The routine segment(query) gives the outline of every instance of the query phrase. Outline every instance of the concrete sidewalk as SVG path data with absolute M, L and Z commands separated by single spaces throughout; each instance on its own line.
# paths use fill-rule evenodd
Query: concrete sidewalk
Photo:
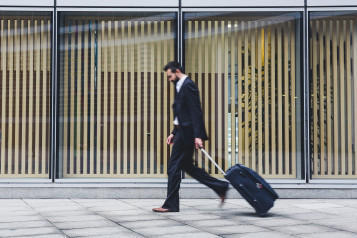
M 275 206 L 266 217 L 262 218 L 256 215 L 253 209 L 243 199 L 228 199 L 224 206 L 220 208 L 218 199 L 181 199 L 181 212 L 161 214 L 152 212 L 151 208 L 162 205 L 163 199 L 1 199 L 0 204 L 0 237 L 41 237 L 45 238 L 66 237 L 183 237 L 205 238 L 216 237 L 271 237 L 275 238 L 282 237 L 331 237 L 335 238 L 350 237 L 357 237 L 357 199 L 342 199 L 334 200 L 312 199 L 281 199 L 276 202 Z

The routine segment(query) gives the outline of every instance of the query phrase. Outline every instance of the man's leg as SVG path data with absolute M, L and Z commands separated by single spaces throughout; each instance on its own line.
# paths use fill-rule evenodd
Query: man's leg
M 162 208 L 168 209 L 171 211 L 179 211 L 179 192 L 181 180 L 182 165 L 185 154 L 185 147 L 183 139 L 180 131 L 178 131 L 175 136 L 174 145 L 171 154 L 170 160 L 168 166 L 168 178 L 167 197 Z
M 192 157 L 188 158 L 188 156 L 185 160 L 184 168 L 187 173 L 194 178 L 203 184 L 214 190 L 221 198 L 223 202 L 227 189 L 228 191 L 229 184 L 228 182 L 217 179 L 209 175 L 206 171 L 202 169 L 197 167 L 193 164 Z M 223 198 L 221 197 L 224 196 Z

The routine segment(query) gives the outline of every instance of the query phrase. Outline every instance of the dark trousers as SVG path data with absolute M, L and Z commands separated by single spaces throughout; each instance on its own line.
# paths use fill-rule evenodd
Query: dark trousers
M 175 135 L 174 143 L 170 159 L 168 166 L 168 178 L 167 197 L 162 207 L 174 211 L 179 211 L 179 193 L 181 178 L 181 174 L 182 168 L 191 176 L 203 184 L 214 190 L 218 195 L 224 195 L 228 187 L 229 183 L 212 177 L 208 174 L 202 169 L 195 166 L 192 159 L 195 147 L 194 144 L 194 139 L 193 135 L 187 135 L 183 136 L 183 132 L 180 128 Z

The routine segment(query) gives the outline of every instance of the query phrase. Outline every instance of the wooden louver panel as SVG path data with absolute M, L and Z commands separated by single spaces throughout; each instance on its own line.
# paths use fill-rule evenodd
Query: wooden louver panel
M 60 143 L 63 165 L 63 177 L 165 177 L 167 173 L 167 163 L 170 153 L 170 148 L 165 142 L 172 129 L 172 121 L 171 104 L 173 100 L 173 86 L 169 84 L 163 70 L 163 66 L 169 61 L 174 59 L 174 22 L 169 20 L 146 19 L 134 20 L 122 19 L 86 18 L 66 17 L 63 35 L 64 51 L 61 57 L 64 64 L 64 74 L 61 80 L 63 91 L 63 123 L 61 127 L 64 139 Z
M 190 20 L 186 22 L 187 36 L 185 46 L 185 69 L 189 76 L 198 86 L 200 93 L 203 113 L 210 140 L 205 143 L 206 148 L 219 165 L 226 169 L 239 162 L 257 171 L 266 178 L 296 178 L 296 99 L 296 58 L 295 21 L 288 21 L 284 22 L 243 20 L 239 21 L 232 18 L 232 20 Z M 197 164 L 211 174 L 220 177 L 220 173 L 215 169 L 211 163 L 200 160 L 201 155 L 196 152 L 195 159 Z
M 310 45 L 311 49 L 310 54 L 311 61 L 310 66 L 312 73 L 310 82 L 311 94 L 311 102 L 310 107 L 313 117 L 310 125 L 311 139 L 310 143 L 312 163 L 312 178 L 357 178 L 356 168 L 355 150 L 356 126 L 355 122 L 356 116 L 356 100 L 355 96 L 356 88 L 357 53 L 356 49 L 357 45 L 357 21 L 355 17 L 341 18 L 337 18 L 327 19 L 310 20 L 311 37 L 310 35 Z
M 39 17 L 35 19 L 32 17 L 11 17 L 1 16 L 0 21 L 0 129 L 0 178 L 28 177 L 41 178 L 48 178 L 49 171 L 50 121 L 50 91 L 51 79 L 50 75 L 51 69 L 51 22 L 49 17 Z

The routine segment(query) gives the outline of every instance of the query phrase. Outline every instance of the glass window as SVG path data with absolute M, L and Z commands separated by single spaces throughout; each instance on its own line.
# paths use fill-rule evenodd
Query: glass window
M 59 17 L 60 26 L 59 53 L 59 125 L 58 138 L 59 176 L 64 178 L 85 177 L 89 178 L 96 177 L 165 177 L 167 173 L 167 161 L 171 150 L 165 143 L 167 135 L 170 134 L 170 124 L 173 117 L 170 107 L 174 94 L 163 71 L 163 67 L 167 62 L 175 59 L 175 43 L 176 13 L 114 12 L 60 12 Z
M 265 178 L 301 178 L 301 116 L 301 105 L 302 101 L 301 90 L 302 80 L 301 69 L 301 30 L 302 14 L 297 12 L 281 12 L 277 13 L 257 12 L 202 12 L 198 13 L 184 13 L 185 70 L 196 83 L 200 91 L 203 112 L 210 140 L 205 145 L 209 152 L 219 165 L 226 169 L 239 162 L 255 170 Z M 214 166 L 196 154 L 196 163 L 203 167 L 213 175 L 221 175 Z
M 341 12 L 335 11 L 333 12 L 314 12 L 310 13 L 309 29 L 310 33 L 310 106 L 310 150 L 312 178 L 357 178 L 356 170 L 357 166 L 355 157 L 356 135 L 356 126 L 355 122 L 357 116 L 355 92 L 357 91 L 356 77 L 357 67 L 357 12 L 353 11 Z
M 0 12 L 0 124 L 0 178 L 21 178 L 25 177 L 42 178 L 49 178 L 50 138 L 51 58 L 51 13 L 39 12 Z

